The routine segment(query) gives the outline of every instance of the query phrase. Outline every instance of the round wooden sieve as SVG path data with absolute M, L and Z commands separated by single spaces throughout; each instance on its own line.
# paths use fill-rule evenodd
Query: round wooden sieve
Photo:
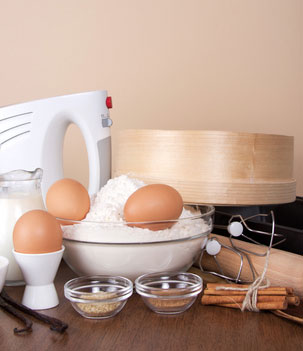
M 290 136 L 219 131 L 193 130 L 123 130 L 118 133 L 116 156 L 114 161 L 113 176 L 128 174 L 143 180 L 148 183 L 164 183 L 175 187 L 181 194 L 185 202 L 193 203 L 221 205 L 253 205 L 286 203 L 294 201 L 296 196 L 296 183 L 293 177 L 293 165 L 294 139 Z

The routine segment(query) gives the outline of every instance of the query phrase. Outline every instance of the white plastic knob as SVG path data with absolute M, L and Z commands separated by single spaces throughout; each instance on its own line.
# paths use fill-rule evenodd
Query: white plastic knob
M 218 254 L 220 252 L 221 248 L 221 244 L 215 239 L 212 239 L 208 241 L 206 245 L 206 252 L 210 255 L 214 256 Z
M 234 221 L 236 222 L 232 222 L 228 225 L 227 229 L 230 234 L 235 237 L 239 237 L 243 232 L 243 226 L 240 222 Z

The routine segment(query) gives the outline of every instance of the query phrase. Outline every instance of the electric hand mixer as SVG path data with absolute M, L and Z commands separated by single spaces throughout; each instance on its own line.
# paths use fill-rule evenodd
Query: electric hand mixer
M 81 129 L 86 145 L 89 164 L 89 193 L 94 194 L 103 186 L 110 177 L 111 165 L 111 148 L 110 127 L 112 122 L 109 116 L 109 110 L 112 106 L 111 100 L 106 91 L 93 91 L 38 100 L 0 108 L 0 174 L 18 169 L 31 170 L 38 168 L 43 168 L 42 192 L 44 199 L 50 184 L 63 177 L 62 152 L 65 133 L 69 124 L 74 123 Z

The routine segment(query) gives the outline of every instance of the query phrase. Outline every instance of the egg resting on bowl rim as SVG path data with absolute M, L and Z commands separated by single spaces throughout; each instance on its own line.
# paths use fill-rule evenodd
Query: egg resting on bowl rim
M 55 217 L 68 219 L 75 220 L 81 220 L 85 217 L 88 212 L 90 208 L 90 198 L 88 192 L 84 186 L 79 182 L 75 180 L 67 178 L 64 178 L 59 180 L 52 184 L 47 193 L 46 198 L 46 206 L 48 211 Z M 67 221 L 63 224 L 69 224 Z
M 183 201 L 181 196 L 178 191 L 169 185 L 161 184 L 151 184 L 142 187 L 135 191 L 127 200 L 124 207 L 124 217 L 129 226 L 133 226 L 143 228 L 147 228 L 154 231 L 161 230 L 169 228 L 175 223 L 170 220 L 175 220 L 179 218 L 183 209 Z M 155 222 L 153 223 L 139 223 L 141 222 Z M 168 220 L 168 222 L 164 221 Z

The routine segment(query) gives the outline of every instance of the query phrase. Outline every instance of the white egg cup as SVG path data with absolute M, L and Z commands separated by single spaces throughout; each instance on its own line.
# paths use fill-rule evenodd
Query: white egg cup
M 23 274 L 26 285 L 23 296 L 22 304 L 34 310 L 40 310 L 53 308 L 59 304 L 58 296 L 53 282 L 57 272 L 65 248 L 63 245 L 61 250 L 53 252 L 40 254 L 26 254 L 17 252 L 13 250 L 13 254 Z

